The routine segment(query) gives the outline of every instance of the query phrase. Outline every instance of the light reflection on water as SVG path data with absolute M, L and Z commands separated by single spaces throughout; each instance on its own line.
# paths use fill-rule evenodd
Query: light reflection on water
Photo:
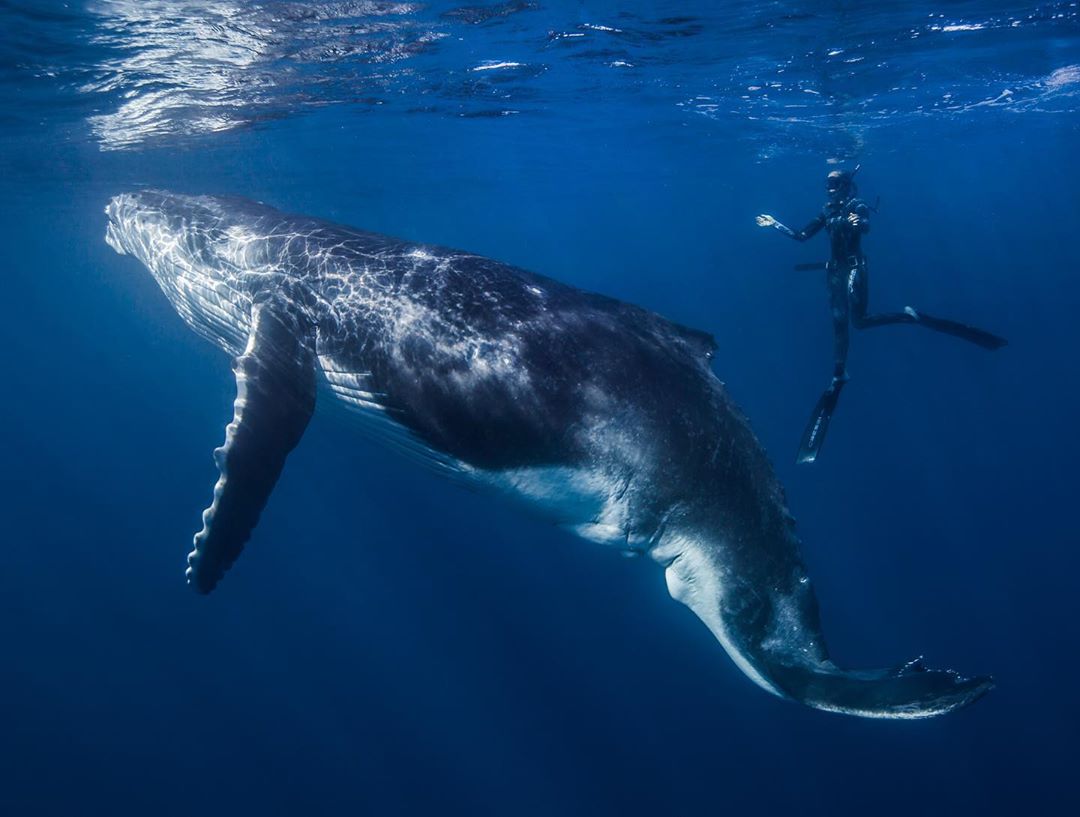
M 541 4 L 519 0 L 493 4 L 374 2 L 263 2 L 172 0 L 91 0 L 84 12 L 46 13 L 24 0 L 0 9 L 6 21 L 0 90 L 7 121 L 57 119 L 77 122 L 103 150 L 124 149 L 227 131 L 331 105 L 466 117 L 549 115 L 595 118 L 599 106 L 621 107 L 626 121 L 701 121 L 737 126 L 739 134 L 761 141 L 763 154 L 812 140 L 857 145 L 862 130 L 915 117 L 968 115 L 998 109 L 1016 113 L 1072 113 L 1080 93 L 1080 10 L 1077 2 L 952 3 L 943 12 L 912 4 L 798 4 L 787 2 L 682 3 L 648 4 L 648 13 L 597 5 Z

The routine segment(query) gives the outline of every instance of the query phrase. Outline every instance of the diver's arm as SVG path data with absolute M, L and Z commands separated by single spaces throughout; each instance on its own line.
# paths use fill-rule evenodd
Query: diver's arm
M 825 225 L 825 220 L 824 213 L 818 216 L 800 231 L 795 231 L 780 222 L 770 215 L 764 214 L 757 217 L 756 221 L 759 226 L 768 227 L 772 227 L 795 240 L 802 242 L 807 240 L 821 230 Z

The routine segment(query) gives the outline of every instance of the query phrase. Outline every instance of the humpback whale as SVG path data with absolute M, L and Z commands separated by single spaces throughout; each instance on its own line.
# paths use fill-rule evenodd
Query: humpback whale
M 664 569 L 668 591 L 702 620 L 742 672 L 767 692 L 823 710 L 877 718 L 921 718 L 945 713 L 975 701 L 991 688 L 991 679 L 928 669 L 918 659 L 887 669 L 845 670 L 832 661 L 822 634 L 818 606 L 781 487 L 749 424 L 712 370 L 713 338 L 644 309 L 467 252 L 406 241 L 283 212 L 245 199 L 148 191 L 119 194 L 107 204 L 107 244 L 143 263 L 186 324 L 234 358 L 237 395 L 223 445 L 213 452 L 220 475 L 188 559 L 187 580 L 198 593 L 209 593 L 242 552 L 285 464 L 319 404 L 343 404 L 359 426 L 447 475 L 517 497 L 586 539 L 650 557 Z

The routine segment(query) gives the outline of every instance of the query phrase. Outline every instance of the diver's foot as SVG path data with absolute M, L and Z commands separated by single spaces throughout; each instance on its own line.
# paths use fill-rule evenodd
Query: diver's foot
M 921 317 L 917 311 L 913 307 L 909 306 L 904 306 L 904 313 L 911 317 L 916 321 L 919 321 Z

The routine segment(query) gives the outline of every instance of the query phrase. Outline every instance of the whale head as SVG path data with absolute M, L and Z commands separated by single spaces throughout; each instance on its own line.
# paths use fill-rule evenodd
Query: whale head
M 207 196 L 191 196 L 149 190 L 117 195 L 111 199 L 104 210 L 108 219 L 105 240 L 117 253 L 134 256 L 147 267 L 176 310 L 195 331 L 233 354 L 242 349 L 250 329 L 252 297 L 266 281 L 265 266 L 254 263 L 253 253 L 260 244 L 251 219 L 226 206 L 224 200 Z

